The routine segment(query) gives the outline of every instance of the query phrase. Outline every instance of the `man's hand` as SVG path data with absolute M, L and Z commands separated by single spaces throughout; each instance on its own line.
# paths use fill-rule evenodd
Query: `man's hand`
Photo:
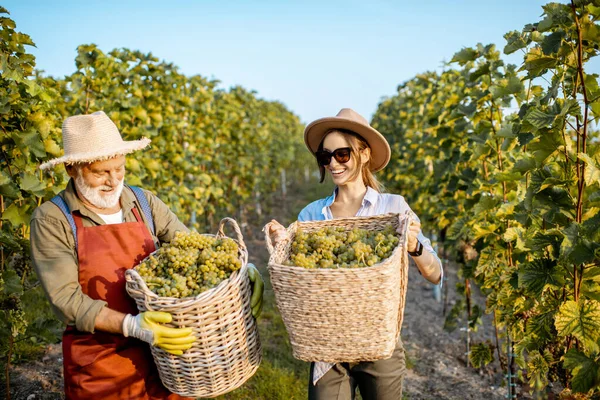
M 263 302 L 264 282 L 258 270 L 253 264 L 249 263 L 248 266 L 248 276 L 251 283 L 252 297 L 251 295 L 250 305 L 252 312 L 253 318 L 258 318 L 262 311 Z
M 168 352 L 175 355 L 182 355 L 184 351 L 190 348 L 196 339 L 193 335 L 191 328 L 172 328 L 161 325 L 163 323 L 168 323 L 172 321 L 172 315 L 166 312 L 148 311 L 134 316 L 130 314 L 126 315 L 123 321 L 123 334 L 127 337 L 131 336 L 163 349 Z

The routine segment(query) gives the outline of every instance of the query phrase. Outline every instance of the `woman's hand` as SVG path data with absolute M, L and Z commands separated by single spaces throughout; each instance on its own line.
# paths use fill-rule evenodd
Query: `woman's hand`
M 421 230 L 421 224 L 417 219 L 411 218 L 409 225 L 407 242 L 407 251 L 412 252 L 417 251 L 418 247 L 418 236 Z
M 274 219 L 269 222 L 266 227 L 268 229 L 268 233 L 271 239 L 273 247 L 276 247 L 278 243 L 288 238 L 288 234 L 286 228 Z

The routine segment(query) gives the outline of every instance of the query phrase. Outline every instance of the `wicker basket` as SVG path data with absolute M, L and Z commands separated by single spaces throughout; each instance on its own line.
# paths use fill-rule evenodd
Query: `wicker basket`
M 242 267 L 216 287 L 193 298 L 182 299 L 166 297 L 161 297 L 150 291 L 141 277 L 134 269 L 126 270 L 126 290 L 135 301 L 140 312 L 147 311 L 163 311 L 172 314 L 173 320 L 168 326 L 186 328 L 192 328 L 197 339 L 191 348 L 181 356 L 175 356 L 155 346 L 151 346 L 151 351 L 164 386 L 172 392 L 183 396 L 202 397 L 214 397 L 228 392 L 238 387 L 248 380 L 256 371 L 261 361 L 261 347 L 255 321 L 251 314 L 250 304 L 251 290 L 247 272 L 247 250 L 237 223 L 232 218 L 226 218 L 221 221 L 216 237 L 224 237 L 223 228 L 226 221 L 232 225 L 236 233 Z
M 406 248 L 408 217 L 396 213 L 369 217 L 343 218 L 325 221 L 295 222 L 287 228 L 288 239 L 279 243 L 276 248 L 272 246 L 267 228 L 266 240 L 270 255 L 268 267 L 277 305 L 291 340 L 294 357 L 303 361 L 348 362 L 372 361 L 391 357 L 399 337 L 403 318 L 408 270 L 408 258 Z M 390 257 L 375 265 L 363 268 L 309 269 L 281 264 L 289 259 L 292 242 L 298 229 L 310 232 L 326 227 L 341 227 L 347 230 L 358 228 L 380 231 L 390 224 L 401 232 L 400 241 Z

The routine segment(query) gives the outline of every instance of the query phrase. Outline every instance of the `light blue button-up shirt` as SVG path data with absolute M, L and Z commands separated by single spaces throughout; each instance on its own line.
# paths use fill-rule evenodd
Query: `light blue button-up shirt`
M 360 208 L 355 216 L 371 216 L 389 213 L 398 213 L 402 214 L 408 211 L 417 219 L 419 219 L 410 208 L 403 196 L 385 193 L 380 193 L 370 187 L 368 187 Z M 313 202 L 306 206 L 300 213 L 298 217 L 298 221 L 312 221 L 327 220 L 334 219 L 330 207 L 334 203 L 337 190 L 336 188 L 331 196 Z M 314 384 L 327 372 L 334 366 L 334 364 L 322 362 L 316 362 L 313 371 L 312 379 Z M 419 232 L 418 239 L 423 246 L 423 250 L 432 253 L 439 263 L 440 267 L 442 265 L 429 239 Z M 441 273 L 440 286 L 443 281 L 443 268 Z

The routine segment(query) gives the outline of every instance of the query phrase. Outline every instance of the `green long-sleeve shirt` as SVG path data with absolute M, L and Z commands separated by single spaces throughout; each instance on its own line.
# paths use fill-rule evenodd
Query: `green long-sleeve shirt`
M 33 264 L 43 288 L 57 317 L 67 324 L 76 326 L 79 331 L 93 332 L 96 318 L 100 311 L 107 303 L 101 300 L 95 300 L 84 294 L 78 280 L 78 259 L 72 230 L 64 215 L 56 205 L 50 202 L 45 202 L 33 212 L 31 219 L 31 256 Z M 155 243 L 170 242 L 176 231 L 189 231 L 158 197 L 147 191 L 144 191 L 152 212 L 156 234 L 153 238 Z M 71 211 L 79 210 L 82 216 L 82 221 L 84 228 L 106 224 L 100 217 L 85 207 L 77 196 L 72 179 L 64 191 L 59 194 L 65 201 Z M 130 189 L 124 188 L 121 198 L 124 222 L 132 222 L 136 220 L 132 211 L 135 206 L 147 226 L 146 218 Z

